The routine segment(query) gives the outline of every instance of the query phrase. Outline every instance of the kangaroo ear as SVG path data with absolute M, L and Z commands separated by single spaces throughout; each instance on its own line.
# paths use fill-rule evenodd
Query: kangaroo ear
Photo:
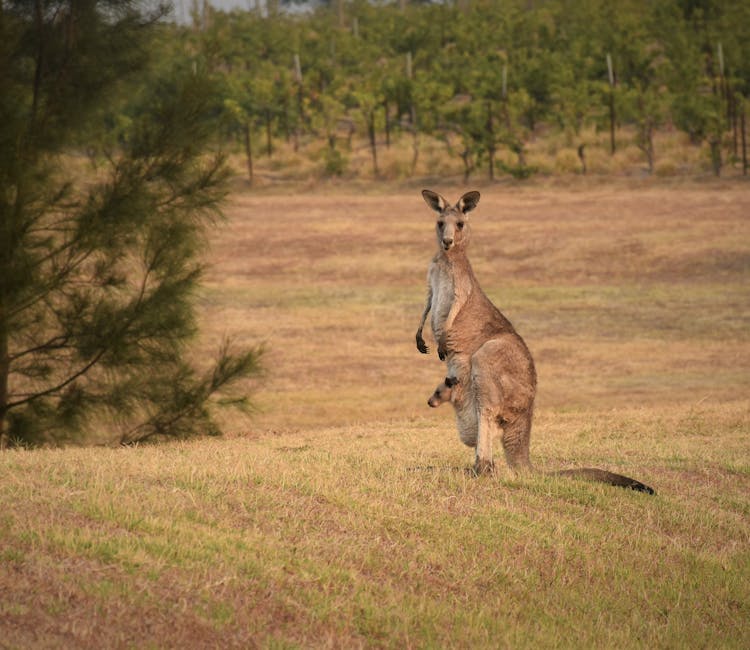
M 456 207 L 464 214 L 469 212 L 474 209 L 477 205 L 479 201 L 480 197 L 480 193 L 477 191 L 471 191 L 464 194 L 459 200 Z
M 422 191 L 422 196 L 430 208 L 439 213 L 442 213 L 448 206 L 447 202 L 440 194 L 426 189 Z

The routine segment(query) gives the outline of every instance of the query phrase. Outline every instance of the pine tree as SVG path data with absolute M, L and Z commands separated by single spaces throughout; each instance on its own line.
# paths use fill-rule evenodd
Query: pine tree
M 2 0 L 0 7 L 0 345 L 0 445 L 81 439 L 88 427 L 114 423 L 107 436 L 126 443 L 156 435 L 219 433 L 211 417 L 211 397 L 243 377 L 259 373 L 259 347 L 233 354 L 223 345 L 214 366 L 202 374 L 188 363 L 189 345 L 195 336 L 194 298 L 202 267 L 198 259 L 208 227 L 217 221 L 226 177 L 221 155 L 208 154 L 214 93 L 210 81 L 187 64 L 154 78 L 149 54 L 167 8 L 145 11 L 136 0 Z M 102 145 L 96 170 L 81 163 L 83 146 Z

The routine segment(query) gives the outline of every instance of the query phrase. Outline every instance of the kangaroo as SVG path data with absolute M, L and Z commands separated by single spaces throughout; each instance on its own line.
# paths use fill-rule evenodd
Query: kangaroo
M 508 465 L 513 469 L 530 468 L 529 454 L 530 434 L 536 388 L 536 373 L 532 357 L 524 341 L 509 322 L 483 292 L 475 276 L 466 252 L 470 237 L 468 213 L 476 207 L 480 197 L 479 191 L 466 192 L 453 207 L 441 195 L 426 189 L 422 193 L 428 205 L 437 213 L 436 232 L 438 249 L 428 269 L 428 295 L 416 337 L 417 349 L 424 354 L 429 352 L 422 335 L 427 316 L 432 311 L 431 324 L 440 359 L 447 360 L 452 375 L 465 385 L 472 384 L 478 422 L 475 447 L 475 470 L 480 473 L 493 471 L 492 441 L 494 434 L 502 427 L 502 443 Z
M 457 378 L 448 376 L 437 387 L 428 401 L 429 407 L 436 408 L 447 402 L 452 403 L 456 414 L 459 433 L 462 441 L 472 446 L 467 440 L 476 440 L 477 432 L 477 423 L 475 406 L 472 402 L 471 396 Z M 568 476 L 598 482 L 607 483 L 614 486 L 623 487 L 650 494 L 654 494 L 653 488 L 626 476 L 595 468 L 577 468 L 554 471 L 547 475 Z
M 537 381 L 536 371 L 532 356 L 524 341 L 511 324 L 483 292 L 475 276 L 466 252 L 471 233 L 468 214 L 477 207 L 480 196 L 478 191 L 464 193 L 455 205 L 450 205 L 439 193 L 424 189 L 422 195 L 428 206 L 438 214 L 435 229 L 438 249 L 429 266 L 427 299 L 416 335 L 417 349 L 422 353 L 430 353 L 423 337 L 423 330 L 427 317 L 431 313 L 431 326 L 440 359 L 446 361 L 452 385 L 444 389 L 454 389 L 458 384 L 467 398 L 452 400 L 456 409 L 459 433 L 463 443 L 475 448 L 475 472 L 479 474 L 493 471 L 492 439 L 502 429 L 501 440 L 507 463 L 512 470 L 532 470 L 529 455 L 531 428 Z M 590 478 L 604 470 L 590 470 Z M 564 470 L 571 474 L 579 470 Z

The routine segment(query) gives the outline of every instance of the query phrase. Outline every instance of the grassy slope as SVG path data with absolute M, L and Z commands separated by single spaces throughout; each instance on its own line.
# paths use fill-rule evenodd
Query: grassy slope
M 618 470 L 656 486 L 658 497 L 544 476 L 471 479 L 465 472 L 471 453 L 457 441 L 448 406 L 431 412 L 424 403 L 444 371 L 435 356 L 423 357 L 414 350 L 413 333 L 422 306 L 425 266 L 432 252 L 431 218 L 415 190 L 388 195 L 236 195 L 228 229 L 217 234 L 203 304 L 206 348 L 228 330 L 241 340 L 268 341 L 270 373 L 258 396 L 263 410 L 254 421 L 228 420 L 229 438 L 152 447 L 14 451 L 0 455 L 0 647 L 416 646 L 609 647 L 622 644 L 663 647 L 750 646 L 750 373 L 750 233 L 746 184 L 672 187 L 487 188 L 474 221 L 473 261 L 481 284 L 524 334 L 538 362 L 540 388 L 531 455 L 541 469 L 587 464 Z

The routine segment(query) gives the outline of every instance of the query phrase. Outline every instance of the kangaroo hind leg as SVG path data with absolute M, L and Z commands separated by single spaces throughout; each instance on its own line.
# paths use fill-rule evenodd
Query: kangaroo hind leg
M 504 422 L 503 427 L 502 444 L 508 466 L 515 471 L 531 469 L 529 454 L 531 425 L 532 421 L 532 409 L 529 409 L 521 413 L 511 422 Z
M 476 444 L 474 470 L 477 475 L 493 473 L 495 467 L 493 459 L 492 446 L 493 438 L 497 432 L 496 420 L 487 413 L 480 410 L 478 417 L 478 432 Z
M 493 451 L 493 439 L 499 432 L 498 420 L 503 408 L 503 392 L 501 386 L 492 373 L 492 359 L 481 351 L 472 357 L 471 374 L 471 380 L 475 401 L 477 432 L 475 464 L 475 470 L 477 474 L 489 473 L 494 470 Z

